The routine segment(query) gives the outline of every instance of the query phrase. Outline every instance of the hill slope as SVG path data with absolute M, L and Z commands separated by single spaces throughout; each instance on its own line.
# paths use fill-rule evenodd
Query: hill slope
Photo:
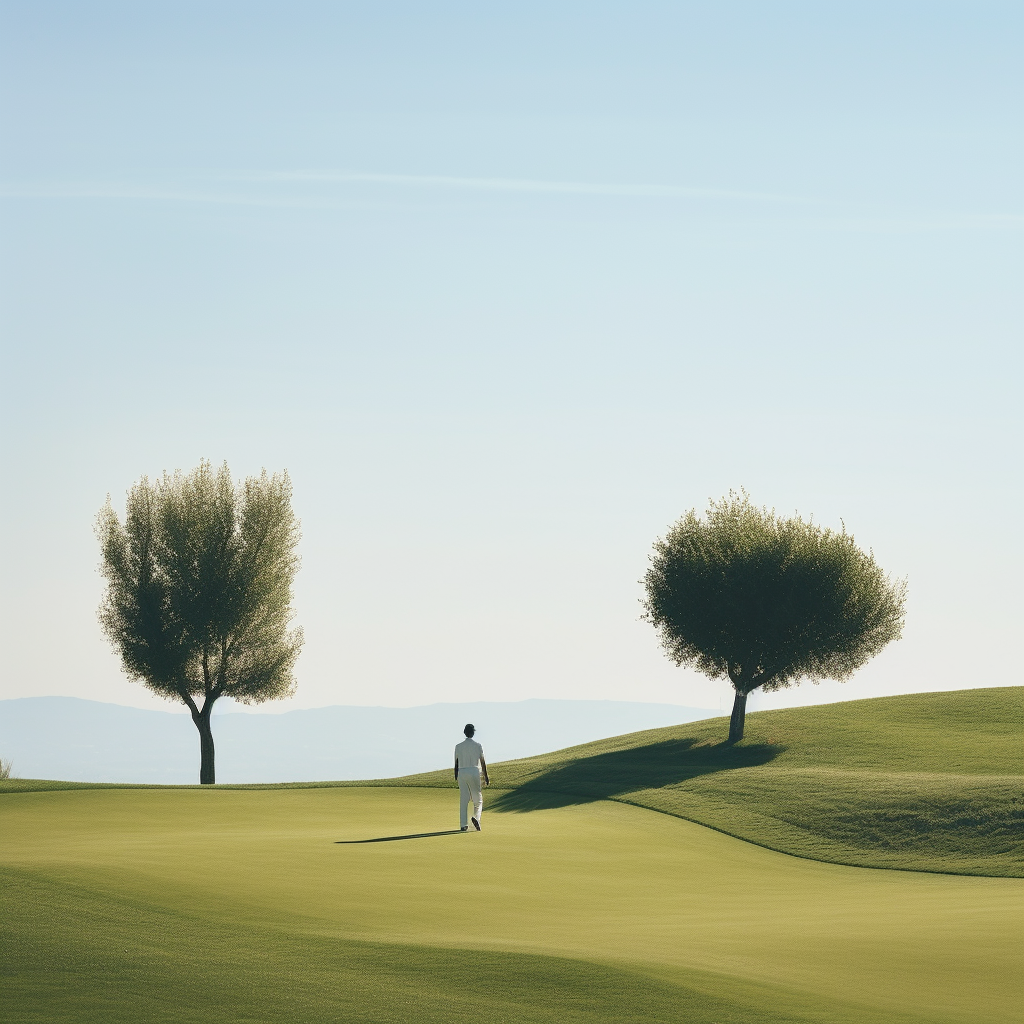
M 716 719 L 621 736 L 495 766 L 491 773 L 493 785 L 506 791 L 491 801 L 494 809 L 512 813 L 608 798 L 682 817 L 774 850 L 817 860 L 861 866 L 1000 876 L 1024 877 L 1024 687 L 1006 687 L 870 699 L 822 706 L 756 712 L 748 716 L 745 741 L 731 748 L 723 744 L 728 720 Z M 450 773 L 435 773 L 392 782 L 404 785 L 450 785 Z

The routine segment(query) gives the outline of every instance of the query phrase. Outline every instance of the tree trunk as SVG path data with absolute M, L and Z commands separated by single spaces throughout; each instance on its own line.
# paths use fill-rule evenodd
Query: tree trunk
M 211 725 L 212 701 L 207 700 L 202 711 L 193 711 L 192 716 L 200 736 L 201 763 L 200 772 L 200 783 L 204 785 L 209 784 L 215 784 L 215 750 Z
M 743 739 L 747 694 L 736 689 L 730 724 L 728 743 L 733 744 Z

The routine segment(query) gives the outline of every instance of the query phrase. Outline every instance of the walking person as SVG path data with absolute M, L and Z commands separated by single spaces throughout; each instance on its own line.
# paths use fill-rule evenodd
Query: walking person
M 483 746 L 473 739 L 475 732 L 475 725 L 467 724 L 464 729 L 465 739 L 456 745 L 454 770 L 455 778 L 459 784 L 460 800 L 460 827 L 463 832 L 468 831 L 467 814 L 467 806 L 472 801 L 474 812 L 471 821 L 477 831 L 481 830 L 482 803 L 481 771 L 484 785 L 489 785 L 489 780 Z

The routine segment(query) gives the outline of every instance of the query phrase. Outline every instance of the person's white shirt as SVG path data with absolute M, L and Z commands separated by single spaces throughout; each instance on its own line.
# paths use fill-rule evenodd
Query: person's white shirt
M 460 771 L 464 769 L 480 769 L 484 751 L 482 745 L 472 738 L 468 737 L 455 746 L 455 753 Z

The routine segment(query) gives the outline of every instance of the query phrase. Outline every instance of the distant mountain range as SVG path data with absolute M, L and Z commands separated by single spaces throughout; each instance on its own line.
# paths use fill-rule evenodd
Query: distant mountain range
M 524 757 L 596 739 L 718 716 L 720 711 L 664 704 L 610 701 L 530 700 L 519 702 L 450 703 L 408 708 L 337 706 L 275 714 L 227 713 L 213 717 L 218 783 L 352 780 L 399 776 L 448 766 L 465 722 L 474 722 L 490 763 Z M 178 784 L 198 782 L 199 736 L 188 715 L 140 709 L 67 697 L 33 697 L 0 701 L 0 757 L 12 761 L 14 776 L 79 781 Z

